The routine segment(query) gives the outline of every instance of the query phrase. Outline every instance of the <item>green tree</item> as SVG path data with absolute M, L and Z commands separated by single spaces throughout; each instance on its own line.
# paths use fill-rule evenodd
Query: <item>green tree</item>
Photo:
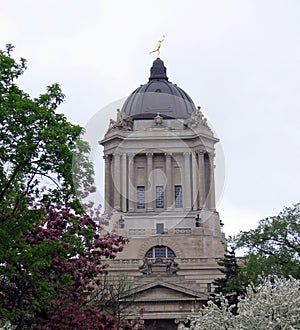
M 290 275 L 298 279 L 300 278 L 300 203 L 293 206 L 285 208 L 279 215 L 266 218 L 260 221 L 256 229 L 241 232 L 235 237 L 232 240 L 236 248 L 241 248 L 246 249 L 247 253 L 244 259 L 241 276 L 243 277 L 245 283 L 255 282 L 260 274 L 265 276 L 274 274 L 288 278 Z
M 104 235 L 100 232 L 99 211 L 94 212 L 96 219 L 85 214 L 77 196 L 79 193 L 92 191 L 93 174 L 92 167 L 88 160 L 89 145 L 79 139 L 84 129 L 68 122 L 64 115 L 56 113 L 58 107 L 65 98 L 58 84 L 47 87 L 47 92 L 36 98 L 32 98 L 17 86 L 16 81 L 26 70 L 26 62 L 23 58 L 18 62 L 11 57 L 13 47 L 9 44 L 4 51 L 0 50 L 0 281 L 0 319 L 9 327 L 13 325 L 13 329 L 72 329 L 93 329 L 92 324 L 98 329 L 113 329 L 116 323 L 114 319 L 104 317 L 89 299 L 89 293 L 95 289 L 93 283 L 98 284 L 97 276 L 107 269 L 103 259 L 115 257 L 116 253 L 122 249 L 123 239 L 110 234 Z
M 89 150 L 88 144 L 80 140 L 80 136 L 83 132 L 83 128 L 68 122 L 64 115 L 55 112 L 64 99 L 64 95 L 57 83 L 47 87 L 47 92 L 36 98 L 32 98 L 17 86 L 15 81 L 23 74 L 26 67 L 26 59 L 21 59 L 19 63 L 11 57 L 13 46 L 7 45 L 6 50 L 0 50 L 0 224 L 12 218 L 21 217 L 23 211 L 27 212 L 28 206 L 35 198 L 36 194 L 42 193 L 45 200 L 57 201 L 65 203 L 72 203 L 76 207 L 76 189 L 92 184 L 93 175 L 92 166 L 88 161 L 87 154 Z M 44 184 L 48 189 L 40 190 Z
M 232 247 L 231 251 L 227 251 L 222 259 L 218 261 L 218 265 L 222 267 L 218 269 L 225 275 L 213 281 L 213 285 L 215 286 L 214 292 L 211 296 L 211 299 L 217 303 L 219 298 L 216 298 L 218 294 L 223 294 L 227 298 L 229 305 L 235 305 L 236 307 L 238 301 L 238 297 L 241 296 L 244 291 L 243 283 L 241 283 L 240 274 L 240 268 L 238 264 L 234 249 Z M 236 308 L 232 310 L 236 313 Z

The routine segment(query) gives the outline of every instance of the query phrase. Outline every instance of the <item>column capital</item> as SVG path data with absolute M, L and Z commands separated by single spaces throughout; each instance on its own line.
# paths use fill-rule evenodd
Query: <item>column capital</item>
M 186 151 L 185 153 L 184 151 L 184 156 L 187 157 L 189 157 L 190 156 L 192 152 L 190 151 Z
M 147 158 L 152 157 L 153 157 L 153 153 L 151 152 L 146 152 L 146 154 Z
M 106 162 L 107 161 L 111 160 L 112 156 L 111 154 L 106 154 L 108 155 L 104 155 L 103 158 Z
M 170 157 L 174 154 L 170 152 L 167 152 L 163 154 L 167 157 Z
M 197 154 L 201 154 L 204 155 L 206 152 L 206 150 L 200 149 L 194 152 Z

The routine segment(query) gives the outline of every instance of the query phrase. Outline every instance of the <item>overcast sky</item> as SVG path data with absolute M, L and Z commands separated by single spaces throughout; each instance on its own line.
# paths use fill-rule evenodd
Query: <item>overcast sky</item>
M 156 55 L 148 55 L 163 34 L 167 36 L 161 48 L 161 57 L 165 63 L 169 80 L 185 90 L 202 110 L 220 140 L 218 151 L 217 171 L 218 185 L 218 210 L 225 225 L 224 230 L 229 235 L 254 227 L 259 219 L 276 214 L 286 206 L 299 202 L 300 132 L 300 0 L 212 0 L 200 1 L 154 0 L 150 1 L 98 0 L 0 0 L 0 45 L 2 50 L 7 42 L 15 45 L 14 58 L 25 57 L 28 61 L 28 69 L 20 81 L 21 85 L 32 97 L 44 92 L 47 85 L 58 82 L 66 95 L 66 101 L 60 108 L 70 121 L 92 129 L 95 137 L 95 147 L 105 132 L 110 118 L 115 118 L 115 107 L 139 85 L 148 82 L 149 70 Z M 223 185 L 223 173 L 225 173 L 225 185 Z M 101 148 L 95 152 L 101 154 Z

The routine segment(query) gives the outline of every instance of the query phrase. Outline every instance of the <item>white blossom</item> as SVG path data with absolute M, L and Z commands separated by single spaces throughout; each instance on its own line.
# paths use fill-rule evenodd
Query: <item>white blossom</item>
M 219 307 L 211 301 L 202 309 L 198 315 L 192 315 L 190 327 L 185 329 L 198 330 L 231 330 L 235 329 L 242 330 L 293 330 L 300 329 L 300 281 L 293 278 L 286 279 L 275 276 L 270 276 L 262 281 L 256 286 L 249 286 L 244 297 L 239 299 L 238 306 L 238 315 L 233 315 L 231 311 L 234 306 L 229 306 L 227 299 L 223 296 L 219 294 Z

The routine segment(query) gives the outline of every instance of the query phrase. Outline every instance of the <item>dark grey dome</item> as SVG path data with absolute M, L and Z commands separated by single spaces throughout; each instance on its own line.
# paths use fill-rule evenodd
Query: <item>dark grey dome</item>
M 122 112 L 126 115 L 133 117 L 135 119 L 152 119 L 159 113 L 162 117 L 167 118 L 185 119 L 190 117 L 192 113 L 196 108 L 193 102 L 186 92 L 184 91 L 175 84 L 168 81 L 168 77 L 166 75 L 166 69 L 162 60 L 157 58 L 153 63 L 149 80 L 147 84 L 142 85 L 133 92 L 126 100 L 122 108 Z

